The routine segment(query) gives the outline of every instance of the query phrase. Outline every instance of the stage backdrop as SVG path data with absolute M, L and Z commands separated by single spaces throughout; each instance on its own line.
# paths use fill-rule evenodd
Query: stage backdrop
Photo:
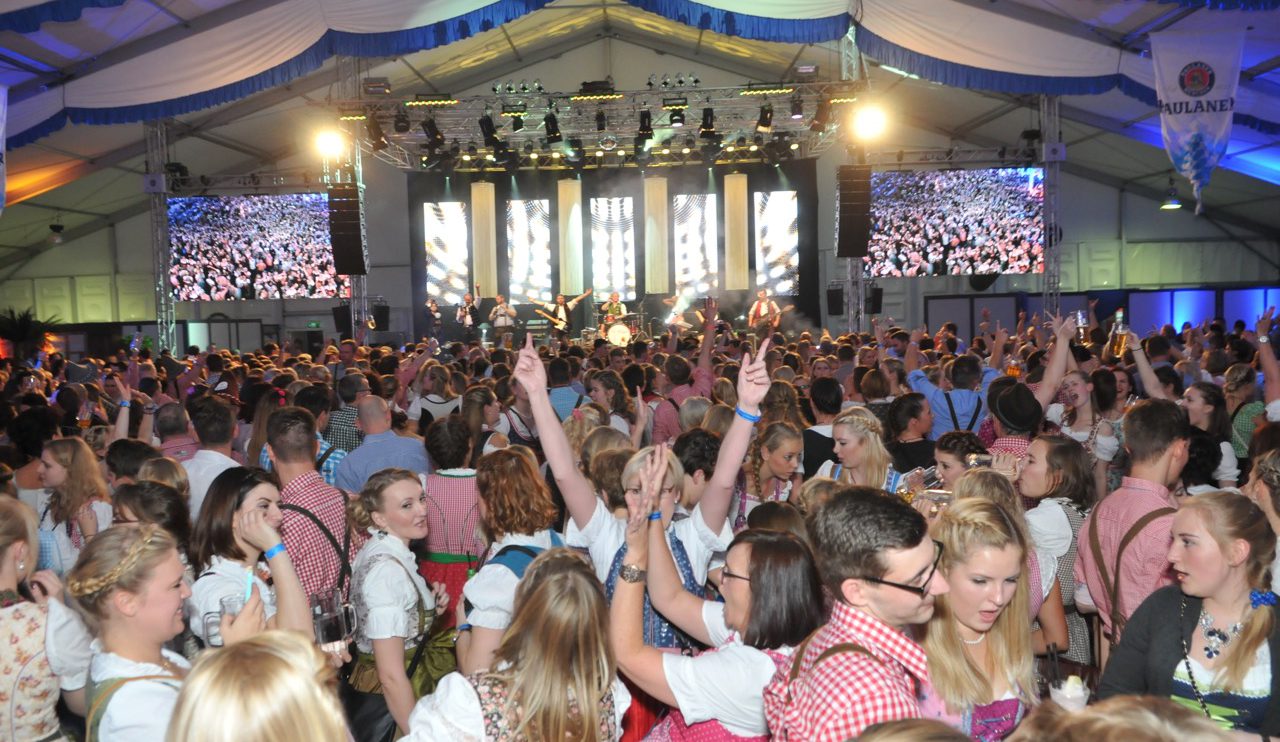
M 550 279 L 550 296 L 563 291 L 571 298 L 589 287 L 618 290 L 633 313 L 643 306 L 650 320 L 661 320 L 671 312 L 660 300 L 678 292 L 690 301 L 710 295 L 720 297 L 723 315 L 733 318 L 745 314 L 758 286 L 782 290 L 779 304 L 794 304 L 797 310 L 787 320 L 789 328 L 820 325 L 817 209 L 833 207 L 819 200 L 815 160 L 794 160 L 779 165 L 702 166 L 551 171 L 442 175 L 415 172 L 409 175 L 410 244 L 415 306 L 415 337 L 423 333 L 423 310 L 430 284 L 437 291 L 444 321 L 446 337 L 451 337 L 457 290 L 477 284 L 476 269 L 496 270 L 496 287 L 501 294 Z M 749 276 L 746 290 L 726 290 L 725 233 L 746 235 Z M 748 176 L 748 208 L 733 210 L 737 224 L 725 225 L 724 177 L 732 173 Z M 663 190 L 645 186 L 644 178 L 664 178 L 666 199 L 658 210 L 665 218 L 655 219 L 644 197 Z M 493 185 L 494 204 L 486 209 L 472 203 L 474 181 Z M 530 202 L 546 202 L 549 224 L 533 230 L 528 218 Z M 511 296 L 521 321 L 537 318 L 527 297 Z M 656 267 L 666 273 L 666 284 L 650 297 L 645 283 Z M 581 182 L 580 201 L 561 204 L 563 193 L 579 191 L 560 186 L 565 178 Z M 565 276 L 581 276 L 582 289 L 561 285 Z M 665 247 L 667 254 L 650 266 L 648 251 Z M 494 296 L 482 296 L 481 315 L 487 317 Z M 647 235 L 651 225 L 661 225 L 666 235 Z M 586 313 L 580 308 L 574 325 L 584 327 Z M 512 244 L 513 234 L 527 243 L 533 234 L 537 244 Z M 523 215 L 518 225 L 508 223 L 508 213 Z M 493 242 L 474 239 L 477 234 L 493 234 Z M 564 260 L 575 260 L 577 265 L 561 267 Z M 699 255 L 682 255 L 695 246 Z M 561 244 L 566 237 L 582 244 Z M 698 279 L 689 281 L 695 265 Z M 477 225 L 477 218 L 495 222 Z M 536 255 L 523 254 L 532 246 Z

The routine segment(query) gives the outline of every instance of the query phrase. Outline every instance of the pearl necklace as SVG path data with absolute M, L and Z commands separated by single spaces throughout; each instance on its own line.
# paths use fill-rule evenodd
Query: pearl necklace
M 986 633 L 981 633 L 978 639 L 974 640 L 968 640 L 961 637 L 961 641 L 966 645 L 971 646 L 976 646 L 982 643 L 985 639 L 987 635 Z

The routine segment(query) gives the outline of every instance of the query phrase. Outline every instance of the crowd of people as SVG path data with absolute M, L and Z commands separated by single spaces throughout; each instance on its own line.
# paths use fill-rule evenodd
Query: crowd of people
M 876 321 L 871 332 L 752 338 L 717 332 L 714 300 L 701 328 L 620 347 L 555 342 L 516 350 L 466 343 L 363 347 L 347 339 L 315 357 L 270 343 L 254 351 L 127 352 L 99 358 L 0 361 L 0 698 L 0 737 L 16 740 L 201 741 L 590 740 L 1264 740 L 1279 733 L 1276 596 L 1280 495 L 1280 378 L 1270 310 L 1250 328 L 1221 321 L 1118 339 L 1107 318 L 1020 317 L 1015 329 L 982 324 L 973 338 Z
M 1042 272 L 1044 255 L 1043 174 L 1040 170 L 1011 168 L 991 170 L 893 171 L 872 175 L 872 234 L 868 243 L 867 270 L 869 276 L 927 276 Z
M 260 196 L 205 196 L 169 199 L 169 222 L 171 253 L 170 284 L 176 301 L 211 301 L 257 299 L 332 298 L 345 294 L 347 279 L 337 275 L 329 234 L 329 219 L 325 193 Z

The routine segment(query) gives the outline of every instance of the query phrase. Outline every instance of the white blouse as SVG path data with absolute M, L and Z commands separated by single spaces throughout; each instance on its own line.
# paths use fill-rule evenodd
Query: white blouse
M 48 500 L 46 497 L 44 509 L 37 513 L 42 516 L 39 526 L 41 530 L 53 532 L 55 549 L 52 557 L 53 571 L 61 577 L 70 571 L 77 561 L 81 549 L 75 546 L 68 531 L 67 523 L 55 524 L 51 509 L 47 507 Z M 98 534 L 111 527 L 113 514 L 111 503 L 99 500 L 93 500 L 89 504 L 97 522 Z
M 191 588 L 192 592 L 187 601 L 191 632 L 208 646 L 209 638 L 205 633 L 204 618 L 205 614 L 219 614 L 221 610 L 221 600 L 226 597 L 236 596 L 243 597 L 247 580 L 252 576 L 253 583 L 257 588 L 264 607 L 265 616 L 268 620 L 277 614 L 277 606 L 274 588 L 263 579 L 263 575 L 270 576 L 267 565 L 259 565 L 260 574 L 235 561 L 216 555 L 211 558 L 211 565 L 200 574 Z
M 183 680 L 174 678 L 159 680 L 138 680 L 122 685 L 109 701 L 102 713 L 97 740 L 101 742 L 138 742 L 142 740 L 164 740 Z M 159 665 L 137 662 L 103 651 L 99 641 L 95 641 L 91 647 L 95 653 L 90 668 L 90 678 L 96 684 L 116 679 L 158 675 L 170 675 L 169 671 Z M 162 649 L 163 657 L 174 666 L 187 670 L 191 667 L 183 656 Z
M 442 396 L 435 394 L 428 394 L 424 396 L 418 396 L 414 391 L 410 390 L 408 397 L 410 403 L 406 413 L 409 419 L 413 421 L 419 420 L 424 410 L 429 413 L 434 420 L 440 419 L 460 409 L 461 397 L 456 397 L 451 400 L 445 400 Z
M 406 544 L 397 537 L 370 528 L 371 539 L 362 547 L 354 562 L 351 594 L 357 616 L 356 640 L 357 648 L 361 653 L 372 653 L 374 639 L 404 638 L 406 649 L 416 646 L 419 633 L 419 604 L 434 614 L 426 619 L 429 623 L 434 616 L 435 600 L 423 577 L 419 574 L 415 557 Z
M 486 742 L 485 725 L 479 698 L 474 687 L 461 673 L 453 672 L 443 677 L 433 693 L 418 700 L 410 714 L 408 735 L 400 742 Z M 614 706 L 615 728 L 620 736 L 622 732 L 622 718 L 631 704 L 631 697 L 625 685 L 615 677 L 612 690 Z
M 565 537 L 567 546 L 587 548 L 598 577 L 602 582 L 606 580 L 618 550 L 625 544 L 626 521 L 613 515 L 603 501 L 597 498 L 596 507 L 586 527 L 580 530 L 571 517 L 566 524 Z M 713 555 L 726 550 L 734 537 L 727 518 L 719 535 L 713 533 L 704 520 L 699 505 L 695 507 L 689 517 L 673 521 L 669 528 L 684 547 L 688 555 L 695 579 L 700 585 L 706 582 L 708 569 Z
M 46 626 L 45 653 L 51 671 L 59 678 L 60 688 L 65 691 L 74 691 L 86 686 L 89 675 L 89 669 L 93 657 L 92 636 L 77 613 L 57 600 L 49 600 Z
M 1056 559 L 1064 557 L 1068 553 L 1074 537 L 1065 509 L 1064 501 L 1059 498 L 1043 498 L 1035 507 L 1025 511 L 1025 519 L 1031 539 L 1038 550 L 1046 552 Z
M 1240 471 L 1233 446 L 1229 441 L 1221 441 L 1220 445 L 1221 451 L 1221 459 L 1212 476 L 1214 483 L 1225 481 L 1238 482 Z
M 692 656 L 664 652 L 662 658 L 665 678 L 687 723 L 692 724 L 716 719 L 731 733 L 745 737 L 756 737 L 769 734 L 764 711 L 763 692 L 766 685 L 772 681 L 777 667 L 773 659 L 763 651 L 743 644 L 738 634 L 727 627 L 724 618 L 725 604 L 706 600 L 703 604 L 702 617 L 712 643 L 717 649 Z M 781 647 L 778 651 L 789 656 L 794 650 L 790 647 Z
M 1087 444 L 1090 437 L 1090 429 L 1075 430 L 1065 425 L 1065 406 L 1060 403 L 1052 403 L 1046 411 L 1046 419 L 1059 427 L 1062 433 L 1082 444 Z M 1119 439 L 1115 436 L 1113 427 L 1113 435 L 1104 435 L 1100 434 L 1094 439 L 1093 452 L 1095 459 L 1110 463 L 1119 451 L 1120 446 Z M 1112 426 L 1117 425 L 1119 421 L 1107 421 Z
M 611 413 L 609 421 L 609 426 L 628 436 L 631 434 L 631 424 L 622 416 L 616 413 Z
M 468 579 L 463 588 L 463 596 L 473 606 L 467 616 L 466 622 L 476 627 L 500 630 L 505 630 L 511 622 L 514 609 L 514 598 L 519 579 L 507 566 L 495 564 L 484 564 L 476 574 Z M 517 545 L 548 549 L 553 547 L 550 529 L 534 534 L 508 534 L 490 546 L 486 560 L 508 546 Z

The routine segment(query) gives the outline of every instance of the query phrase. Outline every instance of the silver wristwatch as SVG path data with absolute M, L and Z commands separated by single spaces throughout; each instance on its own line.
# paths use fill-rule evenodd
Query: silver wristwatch
M 623 565 L 619 571 L 619 577 L 624 581 L 630 583 L 644 583 L 647 574 L 646 570 L 641 569 L 634 565 Z

